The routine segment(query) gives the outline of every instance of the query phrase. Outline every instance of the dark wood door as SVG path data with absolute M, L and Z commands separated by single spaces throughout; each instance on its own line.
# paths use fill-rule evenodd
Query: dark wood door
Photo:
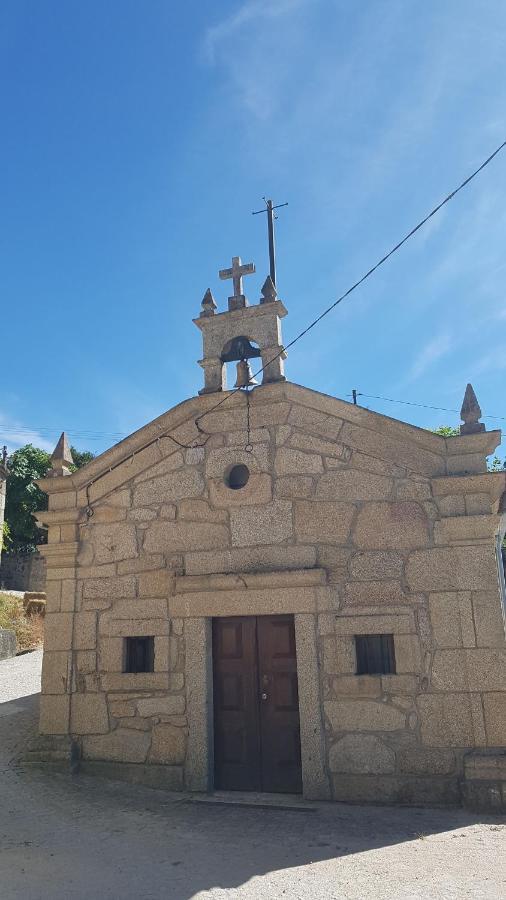
M 213 622 L 215 770 L 215 787 L 220 789 L 280 792 L 298 792 L 302 790 L 298 696 L 294 622 L 292 616 L 216 618 Z

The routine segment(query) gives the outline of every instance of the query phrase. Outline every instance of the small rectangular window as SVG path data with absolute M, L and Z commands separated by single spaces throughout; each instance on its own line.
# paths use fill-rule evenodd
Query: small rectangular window
M 124 671 L 127 673 L 145 673 L 154 671 L 154 637 L 127 637 L 125 640 L 125 660 Z
M 357 667 L 356 672 L 357 675 L 368 674 L 395 674 L 396 670 L 395 661 L 394 642 L 392 634 L 380 634 L 376 635 L 355 635 Z

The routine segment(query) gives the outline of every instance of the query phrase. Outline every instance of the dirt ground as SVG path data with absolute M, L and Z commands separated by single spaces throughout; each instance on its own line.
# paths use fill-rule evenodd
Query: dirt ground
M 242 807 L 197 802 L 187 797 L 104 780 L 23 769 L 16 765 L 16 757 L 35 728 L 40 674 L 40 652 L 0 662 L 0 897 L 4 900 L 79 900 L 86 898 L 133 900 L 186 900 L 192 898 L 232 898 L 367 900 L 474 898 L 506 899 L 506 826 L 502 820 L 455 810 L 404 809 L 326 804 L 304 809 Z

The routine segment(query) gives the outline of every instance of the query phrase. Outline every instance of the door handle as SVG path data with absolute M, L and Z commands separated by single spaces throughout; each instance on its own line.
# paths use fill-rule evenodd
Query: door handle
M 268 698 L 267 693 L 263 692 L 261 695 L 261 699 L 264 701 L 266 701 Z

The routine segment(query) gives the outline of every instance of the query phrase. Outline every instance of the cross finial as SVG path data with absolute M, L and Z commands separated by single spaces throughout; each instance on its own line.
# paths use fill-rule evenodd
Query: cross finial
M 242 264 L 241 257 L 232 257 L 232 268 L 224 269 L 219 271 L 219 278 L 222 280 L 232 279 L 233 283 L 233 296 L 228 298 L 229 311 L 243 308 L 247 305 L 247 301 L 243 291 L 243 286 L 242 277 L 256 272 L 254 263 Z
M 70 475 L 69 466 L 74 463 L 68 440 L 64 431 L 59 439 L 51 457 L 51 468 L 48 475 L 53 476 L 66 475 Z
M 460 434 L 466 434 L 476 433 L 485 431 L 485 425 L 478 421 L 482 413 L 472 385 L 468 383 L 466 389 L 460 415 L 464 424 L 460 426 Z

